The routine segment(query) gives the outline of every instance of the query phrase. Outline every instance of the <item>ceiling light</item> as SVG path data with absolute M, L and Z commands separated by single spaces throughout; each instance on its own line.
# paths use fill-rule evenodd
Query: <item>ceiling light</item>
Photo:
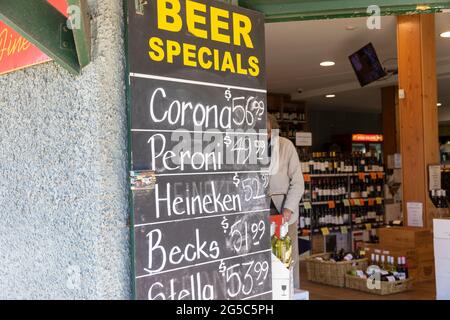
M 440 37 L 445 38 L 450 38 L 450 31 L 447 31 L 442 33 L 441 32 Z
M 442 105 L 442 103 L 437 103 L 437 107 L 441 107 Z
M 329 94 L 324 97 L 328 98 L 335 98 L 335 94 Z
M 324 67 L 328 67 L 336 65 L 335 64 L 335 62 L 331 61 L 323 61 L 325 62 L 321 62 L 320 65 L 320 66 Z

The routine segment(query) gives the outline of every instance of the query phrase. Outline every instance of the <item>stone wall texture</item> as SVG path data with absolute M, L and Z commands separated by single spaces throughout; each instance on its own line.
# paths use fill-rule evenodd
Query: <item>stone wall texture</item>
M 93 62 L 83 70 L 82 76 L 73 76 L 54 62 L 39 65 L 0 77 L 0 299 L 131 299 L 131 267 L 129 242 L 127 175 L 127 120 L 124 75 L 125 66 L 123 4 L 116 0 L 88 0 L 92 26 Z

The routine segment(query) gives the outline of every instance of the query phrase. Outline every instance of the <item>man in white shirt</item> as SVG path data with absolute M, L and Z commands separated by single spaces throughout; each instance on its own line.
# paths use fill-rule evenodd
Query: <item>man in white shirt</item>
M 304 192 L 304 181 L 300 163 L 296 148 L 290 140 L 278 135 L 279 130 L 279 126 L 275 117 L 269 114 L 267 120 L 271 164 L 269 170 L 270 174 L 269 183 L 269 194 L 271 198 L 271 207 L 283 215 L 284 219 L 289 225 L 289 229 L 288 234 L 292 240 L 293 247 L 294 275 L 294 287 L 299 289 L 299 265 L 298 232 L 299 204 Z

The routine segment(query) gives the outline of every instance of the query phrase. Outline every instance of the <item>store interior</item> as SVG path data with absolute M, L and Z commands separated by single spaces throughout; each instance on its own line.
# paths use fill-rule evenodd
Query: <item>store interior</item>
M 385 132 L 383 114 L 386 108 L 385 95 L 391 93 L 396 94 L 394 105 L 398 103 L 397 16 L 382 16 L 379 21 L 379 28 L 368 29 L 368 18 L 352 18 L 272 23 L 266 24 L 266 47 L 268 102 L 268 110 L 277 117 L 280 125 L 280 135 L 290 139 L 296 145 L 305 178 L 305 194 L 300 207 L 299 231 L 300 263 L 300 288 L 309 291 L 310 299 L 387 299 L 385 297 L 310 281 L 307 260 L 313 255 L 331 252 L 364 250 L 365 246 L 376 248 L 379 243 L 379 229 L 388 226 L 403 226 L 401 177 L 398 177 L 397 157 L 394 152 L 386 155 L 383 138 Z M 440 158 L 443 166 L 450 161 L 450 36 L 450 13 L 438 13 L 436 17 L 436 51 Z M 371 43 L 385 74 L 363 87 L 352 65 L 350 56 Z M 416 280 L 409 291 L 390 295 L 388 299 L 435 299 L 436 293 L 434 273 Z M 345 172 L 340 162 L 365 159 L 366 166 Z M 317 171 L 312 162 L 338 162 L 338 170 L 330 163 L 330 170 Z M 448 178 L 443 170 L 443 190 L 447 188 L 444 181 Z M 314 191 L 329 188 L 339 192 L 331 192 Z M 355 198 L 363 198 L 360 203 Z M 329 220 L 322 216 L 332 216 Z

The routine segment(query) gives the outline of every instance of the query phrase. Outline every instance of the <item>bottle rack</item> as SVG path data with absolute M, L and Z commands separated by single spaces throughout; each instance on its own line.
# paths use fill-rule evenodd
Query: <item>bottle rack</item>
M 384 219 L 384 199 L 383 194 L 385 179 L 385 175 L 383 171 L 370 172 L 335 173 L 325 174 L 304 174 L 305 186 L 306 186 L 305 195 L 300 204 L 300 211 L 309 210 L 310 220 L 310 228 L 301 228 L 299 218 L 299 237 L 305 238 L 309 238 L 311 245 L 311 250 L 313 250 L 313 244 L 312 237 L 317 234 L 324 236 L 337 233 L 346 234 L 351 237 L 352 231 L 367 230 L 371 230 L 385 226 Z M 338 178 L 345 180 L 346 188 L 345 194 L 340 195 L 341 199 L 333 199 L 317 201 L 312 201 L 313 185 L 315 179 L 325 179 L 323 178 L 333 179 Z M 373 180 L 377 180 L 381 185 L 381 194 L 378 192 L 377 196 L 365 197 L 360 196 L 356 197 L 351 193 L 352 185 L 351 180 L 355 181 L 355 176 L 358 180 L 361 180 L 369 174 Z M 337 205 L 341 205 L 342 213 L 348 215 L 348 221 L 338 225 L 329 225 L 317 227 L 318 223 L 317 218 L 319 206 L 327 206 L 330 210 L 335 209 Z M 371 208 L 377 206 L 376 216 L 367 221 L 362 221 L 357 219 L 353 219 L 352 214 L 361 208 Z

